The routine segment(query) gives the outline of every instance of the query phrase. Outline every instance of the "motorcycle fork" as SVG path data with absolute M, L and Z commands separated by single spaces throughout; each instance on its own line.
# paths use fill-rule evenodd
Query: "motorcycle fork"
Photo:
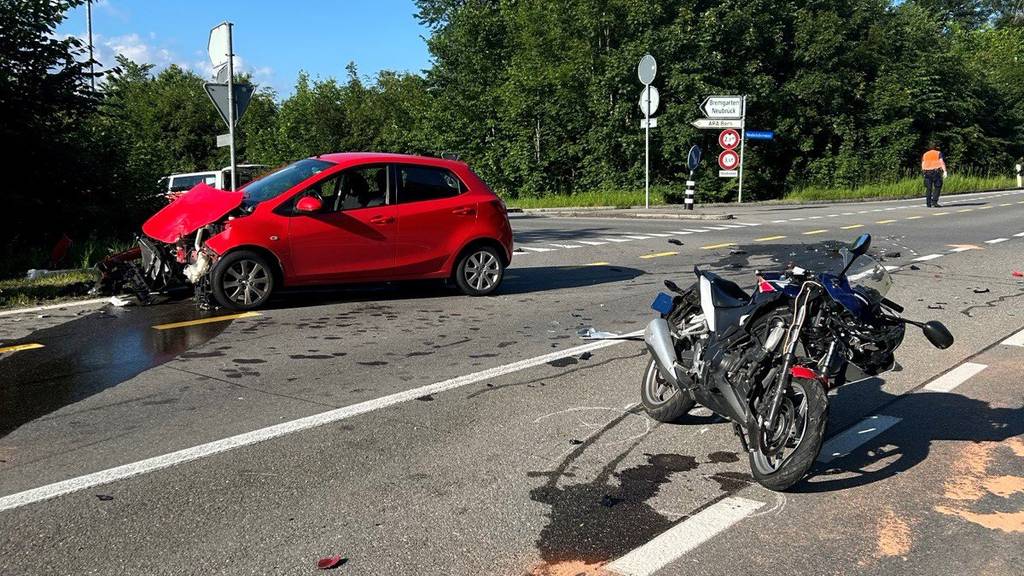
M 794 303 L 794 320 L 787 337 L 781 370 L 775 387 L 768 392 L 769 403 L 766 417 L 760 421 L 759 426 L 762 432 L 763 439 L 774 424 L 786 390 L 789 386 L 792 378 L 791 369 L 796 363 L 795 351 L 806 319 L 810 302 L 817 291 L 817 284 L 812 282 L 805 282 L 800 291 Z M 762 407 L 761 415 L 765 414 Z

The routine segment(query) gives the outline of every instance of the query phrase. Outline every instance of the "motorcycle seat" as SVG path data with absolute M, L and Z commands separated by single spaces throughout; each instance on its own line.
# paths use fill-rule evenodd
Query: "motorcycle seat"
M 712 302 L 716 308 L 737 308 L 747 306 L 750 302 L 750 297 L 740 286 L 733 282 L 710 272 L 702 271 L 699 273 L 709 280 L 711 285 L 711 290 Z

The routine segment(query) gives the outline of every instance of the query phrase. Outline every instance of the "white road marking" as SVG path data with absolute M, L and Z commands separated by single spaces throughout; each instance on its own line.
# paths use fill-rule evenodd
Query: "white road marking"
M 673 234 L 667 233 L 646 233 L 650 236 L 657 237 L 669 237 Z
M 625 238 L 628 238 L 634 240 L 646 240 L 651 238 L 650 236 L 630 235 L 624 235 Z
M 950 250 L 950 253 L 958 253 L 976 249 L 978 249 L 978 248 L 971 246 L 962 246 Z
M 727 230 L 728 228 L 721 227 L 707 226 L 705 227 L 710 230 L 714 230 L 718 231 Z
M 806 220 L 806 218 L 800 217 L 796 218 L 791 218 L 790 221 L 802 221 Z
M 40 306 L 26 308 L 22 308 L 0 312 L 0 317 L 14 315 L 24 313 L 29 313 L 71 307 L 86 306 L 100 304 L 113 304 L 116 297 L 106 297 L 93 299 Z
M 733 229 L 739 228 L 743 227 L 738 225 L 732 224 L 722 224 L 721 226 L 725 228 L 729 228 Z
M 1024 347 L 1024 330 L 1020 331 L 1006 340 L 1003 341 L 1002 344 L 1012 346 Z
M 429 395 L 441 393 L 583 353 L 611 347 L 629 340 L 600 340 L 503 365 L 309 416 L 169 453 L 9 495 L 0 498 L 0 512 L 100 485 L 121 480 L 250 445 L 368 413 Z M 634 337 L 644 333 L 641 329 L 621 336 Z
M 1013 234 L 1014 237 L 1024 237 L 1024 232 L 1020 232 L 1020 233 Z
M 829 463 L 836 459 L 844 457 L 866 442 L 882 433 L 902 420 L 900 418 L 884 415 L 874 415 L 865 418 L 855 426 L 828 440 L 822 447 L 818 459 L 820 463 Z
M 576 242 L 589 246 L 594 246 L 605 245 L 608 243 L 606 242 L 597 241 L 581 240 L 576 240 Z
M 709 231 L 706 229 L 683 229 L 690 232 L 692 232 L 701 233 Z
M 751 223 L 745 222 L 737 222 L 738 225 L 751 227 L 760 226 L 761 224 L 762 223 L 757 223 L 749 222 Z
M 943 256 L 942 254 L 931 254 L 923 256 L 914 259 L 913 262 L 921 262 L 933 260 L 939 258 Z
M 986 244 L 996 244 L 1004 242 L 1009 240 L 1009 238 L 998 238 L 994 239 L 985 241 Z
M 780 220 L 774 220 L 770 222 L 772 223 L 783 223 L 787 221 L 787 220 L 782 219 Z
M 935 392 L 950 392 L 969 379 L 984 370 L 988 366 L 981 364 L 967 362 L 957 367 L 927 384 L 923 389 Z
M 851 216 L 855 214 L 852 212 L 847 212 L 845 213 L 841 213 L 842 216 Z
M 653 574 L 670 563 L 747 517 L 765 504 L 761 502 L 739 497 L 728 497 L 712 505 L 609 564 L 605 567 L 610 571 L 625 576 L 647 576 Z
M 608 237 L 604 237 L 601 239 L 606 240 L 611 242 L 618 243 L 629 242 L 630 240 L 629 239 L 621 238 Z
M 553 243 L 549 244 L 558 248 L 572 249 L 576 248 L 580 248 L 583 246 L 576 245 L 560 244 Z
M 688 235 L 692 233 L 693 232 L 687 231 L 672 231 L 672 234 L 679 235 Z
M 517 247 L 523 250 L 533 252 L 547 252 L 554 251 L 554 249 L 550 248 L 529 247 L 523 246 L 519 246 Z
M 840 215 L 838 214 L 831 214 L 826 217 L 831 218 L 837 217 Z

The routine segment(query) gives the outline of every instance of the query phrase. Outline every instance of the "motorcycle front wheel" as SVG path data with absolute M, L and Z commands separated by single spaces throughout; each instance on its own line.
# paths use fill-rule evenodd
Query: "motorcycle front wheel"
M 641 382 L 641 402 L 646 413 L 654 420 L 665 423 L 677 421 L 694 407 L 695 402 L 688 393 L 681 391 L 664 379 L 658 369 L 653 357 L 648 363 Z
M 793 378 L 780 407 L 777 423 L 773 428 L 774 436 L 762 441 L 761 432 L 756 423 L 751 424 L 748 434 L 750 441 L 749 461 L 753 476 L 758 483 L 772 491 L 784 491 L 800 481 L 814 464 L 822 445 L 827 422 L 828 408 L 827 394 L 819 381 Z M 767 445 L 768 453 L 761 449 L 762 444 Z

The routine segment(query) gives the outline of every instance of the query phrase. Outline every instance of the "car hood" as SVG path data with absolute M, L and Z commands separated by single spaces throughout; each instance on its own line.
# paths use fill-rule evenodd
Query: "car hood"
M 208 224 L 216 222 L 241 205 L 245 193 L 225 191 L 200 183 L 152 216 L 143 224 L 142 229 L 147 236 L 165 243 L 174 243 L 180 238 L 191 233 Z

